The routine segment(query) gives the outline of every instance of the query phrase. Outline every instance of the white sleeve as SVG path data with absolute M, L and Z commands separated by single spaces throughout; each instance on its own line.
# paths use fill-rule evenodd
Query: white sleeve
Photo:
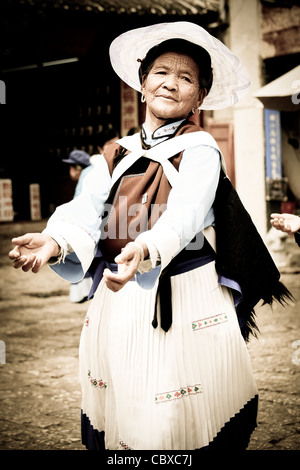
M 57 241 L 63 251 L 62 262 L 50 267 L 58 274 L 71 282 L 76 282 L 83 277 L 90 265 L 94 257 L 95 250 L 101 235 L 100 232 L 101 218 L 104 210 L 106 201 L 110 190 L 111 178 L 106 161 L 102 155 L 94 167 L 86 176 L 83 182 L 82 191 L 78 197 L 65 204 L 59 206 L 50 218 L 44 231 Z
M 219 179 L 220 167 L 220 152 L 215 148 L 204 145 L 185 150 L 179 168 L 179 177 L 176 183 L 171 190 L 168 199 L 166 209 L 153 227 L 149 230 L 139 235 L 136 240 L 149 244 L 153 244 L 156 248 L 159 254 L 161 262 L 161 271 L 169 263 L 176 254 L 180 251 L 200 232 L 206 227 L 212 224 L 214 220 L 214 216 L 212 207 Z M 194 248 L 201 248 L 203 241 L 203 236 L 196 243 Z

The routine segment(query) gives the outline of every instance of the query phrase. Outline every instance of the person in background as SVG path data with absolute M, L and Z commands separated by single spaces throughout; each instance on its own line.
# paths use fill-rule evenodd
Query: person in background
M 134 135 L 135 133 L 139 132 L 141 128 L 139 127 L 141 126 L 138 126 L 130 128 L 128 132 L 127 133 L 128 136 Z
M 270 222 L 272 226 L 276 229 L 294 236 L 296 242 L 300 247 L 300 217 L 296 215 L 287 213 L 272 213 Z
M 113 128 L 109 128 L 97 134 L 97 149 L 99 152 L 99 154 L 103 154 L 103 153 L 109 144 L 114 143 L 119 137 L 119 133 Z
M 96 137 L 97 144 L 96 145 L 96 151 L 100 153 L 93 154 L 90 159 L 90 161 L 93 166 L 97 165 L 97 162 L 99 162 L 99 158 L 104 152 L 108 145 L 112 144 L 113 143 L 119 138 L 119 134 L 115 129 L 110 127 L 98 133 Z
M 73 198 L 75 198 L 79 196 L 82 190 L 83 182 L 88 173 L 93 169 L 97 161 L 98 155 L 89 155 L 85 152 L 81 150 L 73 150 L 70 154 L 68 159 L 61 160 L 69 165 L 69 171 L 70 177 L 73 181 L 77 182 Z M 69 297 L 71 302 L 76 303 L 82 303 L 89 300 L 89 295 L 92 285 L 92 278 L 90 274 L 86 273 L 83 279 L 76 283 L 71 283 Z M 106 146 L 115 141 L 120 136 L 112 127 L 98 134 L 98 150 L 101 155 L 105 151 Z
M 73 198 L 75 198 L 79 196 L 82 190 L 83 182 L 86 176 L 93 168 L 90 155 L 85 152 L 77 149 L 72 151 L 69 155 L 68 159 L 61 160 L 69 165 L 69 174 L 72 181 L 77 182 Z M 69 294 L 69 298 L 72 303 L 82 303 L 87 301 L 92 285 L 92 278 L 87 272 L 83 279 L 75 283 L 71 283 L 70 288 Z
M 81 150 L 73 150 L 69 155 L 68 159 L 61 160 L 69 165 L 69 174 L 72 181 L 77 182 L 74 194 L 74 198 L 78 196 L 81 192 L 82 188 L 82 182 L 84 178 L 89 172 L 92 168 L 90 160 L 90 155 L 85 152 Z

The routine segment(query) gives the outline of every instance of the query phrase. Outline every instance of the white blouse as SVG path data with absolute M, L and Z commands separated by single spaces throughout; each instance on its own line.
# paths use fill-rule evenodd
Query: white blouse
M 179 251 L 189 244 L 196 234 L 214 223 L 214 213 L 212 208 L 218 183 L 221 163 L 220 152 L 213 138 L 205 132 L 198 132 L 199 144 L 184 150 L 176 182 L 169 193 L 166 209 L 151 229 L 138 235 L 136 241 L 142 241 L 147 244 L 150 254 L 150 260 L 140 264 L 136 277 L 137 282 L 144 288 L 152 288 L 161 271 Z M 49 220 L 45 231 L 61 246 L 62 256 L 58 263 L 50 266 L 57 274 L 70 282 L 77 282 L 84 277 L 94 257 L 101 235 L 100 231 L 101 219 L 112 182 L 107 163 L 102 154 L 93 158 L 93 168 L 84 179 L 81 194 L 70 202 L 59 206 Z M 143 125 L 144 140 L 147 145 L 155 146 L 168 139 L 169 135 L 174 133 L 176 129 L 182 121 L 163 126 L 151 134 Z M 134 136 L 122 138 L 117 142 L 131 150 L 133 146 L 139 150 L 141 146 L 140 140 Z M 196 239 L 195 248 L 200 248 L 204 238 L 200 237 Z M 125 144 L 130 141 L 130 146 Z

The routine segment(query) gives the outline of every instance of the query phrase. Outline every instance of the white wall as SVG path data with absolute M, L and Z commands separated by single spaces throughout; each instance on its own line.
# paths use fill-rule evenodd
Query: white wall
M 229 0 L 230 12 L 230 25 L 227 45 L 239 58 L 246 67 L 250 76 L 251 84 L 248 95 L 239 103 L 233 107 L 234 136 L 236 188 L 246 208 L 250 214 L 260 234 L 264 237 L 266 233 L 265 171 L 264 131 L 263 114 L 263 109 L 259 101 L 252 97 L 252 93 L 262 86 L 261 77 L 260 48 L 261 44 L 260 37 L 260 23 L 261 17 L 259 0 Z

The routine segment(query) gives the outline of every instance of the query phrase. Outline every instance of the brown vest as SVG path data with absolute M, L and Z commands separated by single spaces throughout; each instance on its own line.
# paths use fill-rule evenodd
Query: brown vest
M 110 192 L 107 202 L 107 209 L 102 221 L 102 238 L 100 241 L 100 248 L 104 258 L 108 261 L 113 261 L 115 257 L 128 242 L 132 241 L 141 233 L 151 228 L 156 222 L 166 208 L 166 205 L 171 188 L 170 184 L 160 164 L 145 157 L 142 157 L 125 172 L 113 186 Z M 118 144 L 112 144 L 104 154 L 111 176 L 114 169 L 122 158 L 126 158 L 126 156 L 129 152 L 124 149 Z M 186 121 L 180 126 L 175 135 L 179 135 L 191 132 L 195 132 L 203 130 L 191 121 Z M 182 158 L 182 152 L 169 159 L 177 170 Z

